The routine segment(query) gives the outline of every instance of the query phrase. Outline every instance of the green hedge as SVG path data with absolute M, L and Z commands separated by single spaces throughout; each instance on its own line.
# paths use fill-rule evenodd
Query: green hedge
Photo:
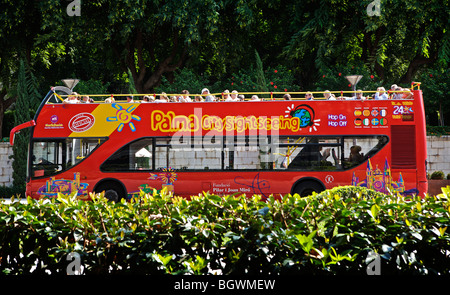
M 359 187 L 340 187 L 305 198 L 288 195 L 279 200 L 269 198 L 265 203 L 258 195 L 249 198 L 230 196 L 221 197 L 205 193 L 188 200 L 163 193 L 142 195 L 133 201 L 117 203 L 108 202 L 100 195 L 93 196 L 93 202 L 78 201 L 74 197 L 61 195 L 55 200 L 28 200 L 25 204 L 0 202 L 0 273 L 9 274 L 66 273 L 69 264 L 68 255 L 73 252 L 79 253 L 83 274 L 132 273 L 143 274 L 365 274 L 373 259 L 378 259 L 380 274 L 450 274 L 450 239 L 448 227 L 450 223 L 450 188 L 444 190 L 444 194 L 434 197 L 406 199 L 399 195 L 385 195 Z

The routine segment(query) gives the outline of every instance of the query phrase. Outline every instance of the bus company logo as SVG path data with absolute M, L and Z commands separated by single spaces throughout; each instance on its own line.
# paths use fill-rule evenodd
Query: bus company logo
M 44 129 L 62 129 L 64 128 L 63 124 L 59 123 L 58 124 L 59 119 L 57 115 L 52 115 L 50 118 L 50 124 L 46 123 L 44 126 Z
M 89 113 L 81 113 L 72 117 L 69 122 L 69 129 L 74 132 L 84 132 L 88 130 L 94 125 L 95 121 L 95 119 L 93 115 Z
M 50 120 L 52 124 L 56 124 L 58 121 L 58 116 L 56 115 L 52 115 L 54 116 L 51 116 Z
M 320 126 L 319 121 L 320 123 L 320 119 L 315 119 L 315 113 L 313 109 L 308 105 L 304 105 L 304 104 L 296 106 L 295 108 L 293 104 L 289 107 L 289 105 L 287 109 L 285 112 L 286 113 L 285 117 L 292 116 L 290 117 L 298 118 L 300 123 L 300 129 L 309 127 L 309 132 L 312 132 L 312 130 L 317 131 L 317 127 L 315 126 Z

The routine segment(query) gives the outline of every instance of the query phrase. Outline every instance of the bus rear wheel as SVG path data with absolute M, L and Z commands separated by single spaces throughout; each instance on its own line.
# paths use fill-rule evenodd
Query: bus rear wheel
M 293 190 L 292 193 L 293 194 L 297 193 L 298 194 L 302 197 L 306 197 L 312 195 L 313 192 L 319 193 L 323 191 L 324 187 L 319 183 L 315 181 L 309 180 L 305 181 L 303 181 L 297 184 L 296 185 Z

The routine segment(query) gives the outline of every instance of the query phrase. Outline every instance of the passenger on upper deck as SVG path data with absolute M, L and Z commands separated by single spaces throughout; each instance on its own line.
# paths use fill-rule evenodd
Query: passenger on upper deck
M 231 101 L 230 93 L 231 92 L 227 89 L 223 91 L 223 97 L 222 95 L 223 101 Z
M 83 96 L 82 97 L 82 103 L 92 103 L 94 102 L 93 99 L 86 95 L 85 95 Z
M 251 101 L 261 101 L 261 99 L 256 95 L 254 95 L 251 97 Z
M 364 100 L 367 98 L 363 96 L 363 91 L 360 89 L 359 88 L 356 92 L 356 96 L 350 97 L 340 96 L 339 99 L 346 100 Z
M 112 94 L 109 98 L 106 98 L 104 102 L 107 103 L 115 103 L 115 100 Z
M 305 97 L 306 100 L 314 100 L 314 98 L 312 92 L 306 92 Z
M 231 101 L 240 101 L 240 99 L 238 97 L 238 91 L 234 90 L 233 90 L 230 95 L 231 97 Z
M 202 96 L 198 95 L 196 95 L 194 101 L 197 102 L 203 102 L 204 100 Z
M 154 102 L 155 98 L 152 96 L 145 95 L 143 98 L 142 102 L 140 103 L 147 103 Z
M 178 101 L 183 102 L 192 102 L 192 100 L 189 96 L 189 91 L 187 90 L 182 90 L 182 96 L 179 97 Z
M 133 96 L 130 95 L 126 97 L 128 103 L 134 103 Z
M 379 87 L 378 86 L 377 91 L 374 96 L 374 99 L 377 100 L 387 100 L 389 98 L 384 87 Z
M 328 90 L 327 89 L 324 93 L 324 95 L 325 99 L 330 100 L 336 100 L 336 98 L 334 94 L 333 94 Z
M 169 98 L 168 98 L 166 93 L 164 92 L 162 92 L 159 98 L 159 100 L 155 100 L 155 102 L 160 102 L 164 103 L 169 102 Z
M 80 103 L 79 96 L 77 92 L 72 92 L 71 95 L 70 95 L 62 102 L 65 103 L 69 103 L 71 104 Z
M 395 91 L 398 86 L 396 84 L 392 84 L 390 90 L 391 91 Z M 397 94 L 395 93 L 391 93 L 389 96 L 390 99 L 394 99 L 394 96 Z
M 284 100 L 291 100 L 291 95 L 287 93 L 283 95 Z
M 203 88 L 205 89 L 202 89 L 202 94 L 205 95 L 205 100 L 206 102 L 210 102 L 215 101 L 214 97 L 210 94 L 210 92 L 207 88 Z
M 393 94 L 392 99 L 409 99 L 411 98 L 413 94 L 412 93 L 409 89 L 405 88 L 397 87 L 395 89 L 396 92 Z
M 352 100 L 364 100 L 367 98 L 363 96 L 363 91 L 360 89 L 358 89 L 356 93 L 356 96 L 354 96 L 351 98 L 349 99 Z

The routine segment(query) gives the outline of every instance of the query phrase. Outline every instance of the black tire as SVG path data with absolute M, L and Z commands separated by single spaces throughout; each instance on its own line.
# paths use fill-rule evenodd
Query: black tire
M 96 193 L 100 193 L 104 191 L 104 197 L 108 199 L 109 201 L 118 202 L 123 198 L 125 198 L 125 192 L 122 186 L 122 185 L 117 182 L 111 181 L 107 181 L 97 186 L 95 190 Z
M 301 182 L 297 184 L 293 190 L 292 194 L 298 193 L 301 197 L 306 197 L 312 195 L 313 192 L 319 193 L 323 191 L 324 187 L 319 183 L 315 181 L 310 180 L 306 180 Z
M 109 201 L 118 202 L 119 200 L 119 196 L 116 190 L 110 189 L 108 190 L 106 190 L 104 196 Z

